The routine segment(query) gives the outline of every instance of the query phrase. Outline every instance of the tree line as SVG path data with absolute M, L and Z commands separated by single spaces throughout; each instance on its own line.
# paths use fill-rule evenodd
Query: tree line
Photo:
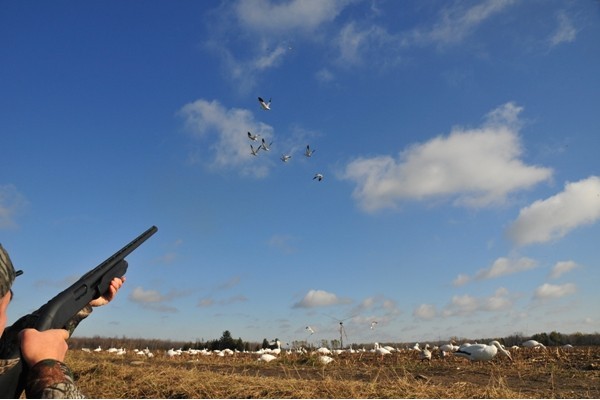
M 275 348 L 277 338 L 268 341 L 265 337 L 261 343 L 257 342 L 245 341 L 241 338 L 234 339 L 230 331 L 226 330 L 219 339 L 206 340 L 200 339 L 193 341 L 179 341 L 160 339 L 156 339 L 117 337 L 73 337 L 69 339 L 70 348 L 88 348 L 93 349 L 100 345 L 103 350 L 112 347 L 116 348 L 162 350 L 173 348 L 178 349 L 206 349 L 210 351 L 227 349 L 241 351 L 255 351 L 266 348 Z M 536 340 L 546 346 L 560 346 L 568 344 L 575 346 L 600 346 L 600 332 L 587 334 L 578 332 L 565 334 L 553 331 L 549 333 L 538 333 L 529 336 L 522 333 L 517 333 L 501 338 L 465 338 L 453 337 L 445 341 L 429 341 L 429 345 L 439 345 L 452 340 L 457 343 L 470 342 L 488 343 L 492 340 L 498 340 L 507 347 L 515 345 L 519 346 L 528 339 Z M 289 343 L 282 343 L 282 347 L 289 348 L 296 348 L 303 347 L 307 349 L 313 349 L 315 345 L 303 340 Z M 340 341 L 336 339 L 330 340 L 323 339 L 317 345 L 333 349 L 339 347 Z M 394 343 L 382 343 L 380 344 L 400 348 L 409 347 L 413 342 L 398 342 Z M 372 343 L 354 343 L 350 345 L 355 349 L 372 346 Z

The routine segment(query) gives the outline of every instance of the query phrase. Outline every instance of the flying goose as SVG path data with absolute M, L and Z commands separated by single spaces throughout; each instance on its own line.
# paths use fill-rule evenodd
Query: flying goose
M 270 98 L 268 102 L 266 102 L 260 97 L 258 97 L 258 101 L 259 101 L 261 107 L 265 110 L 270 110 L 271 99 Z

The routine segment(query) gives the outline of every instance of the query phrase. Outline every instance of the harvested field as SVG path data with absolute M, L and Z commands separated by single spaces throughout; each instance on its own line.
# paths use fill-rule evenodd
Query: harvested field
M 82 352 L 78 350 L 70 351 L 67 361 L 72 368 L 79 386 L 88 397 L 103 398 L 600 398 L 600 347 L 581 347 L 566 351 L 555 347 L 546 350 L 522 349 L 512 352 L 514 363 L 499 355 L 493 362 L 475 363 L 453 356 L 443 359 L 435 358 L 430 362 L 419 360 L 416 352 L 406 351 L 393 353 L 382 358 L 372 353 L 345 353 L 334 357 L 335 361 L 327 365 L 320 364 L 316 355 L 283 354 L 270 363 L 259 362 L 257 354 L 239 353 L 224 357 L 198 355 L 169 357 L 163 352 L 150 359 L 130 353 L 123 356 Z

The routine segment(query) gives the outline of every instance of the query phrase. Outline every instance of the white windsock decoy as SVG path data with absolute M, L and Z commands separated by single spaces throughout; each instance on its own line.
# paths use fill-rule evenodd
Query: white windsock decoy
M 268 362 L 272 361 L 276 359 L 276 356 L 274 356 L 270 354 L 262 354 L 258 359 L 257 361 L 261 361 Z
M 504 355 L 506 355 L 512 362 L 512 358 L 509 352 L 503 348 L 501 344 L 497 341 L 491 341 L 489 345 L 483 344 L 475 344 L 467 346 L 463 346 L 458 350 L 454 354 L 458 356 L 466 358 L 472 361 L 488 361 L 493 359 L 496 355 L 499 349 Z
M 326 365 L 334 361 L 334 359 L 333 358 L 326 355 L 321 355 L 320 357 L 319 355 L 319 360 L 322 364 Z
M 265 110 L 270 110 L 271 99 L 270 98 L 268 102 L 266 102 L 260 97 L 258 97 L 258 101 L 259 101 L 261 107 Z

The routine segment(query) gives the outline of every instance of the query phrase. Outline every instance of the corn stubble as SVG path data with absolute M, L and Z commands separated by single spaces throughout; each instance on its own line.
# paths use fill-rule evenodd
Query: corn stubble
M 73 350 L 69 352 L 67 361 L 73 370 L 78 386 L 88 397 L 101 398 L 600 398 L 600 348 L 585 348 L 567 353 L 559 351 L 540 352 L 524 349 L 513 355 L 514 363 L 500 359 L 484 363 L 474 363 L 451 356 L 444 359 L 435 358 L 430 362 L 422 362 L 414 352 L 394 353 L 383 358 L 370 354 L 345 354 L 335 357 L 335 361 L 327 365 L 321 365 L 316 356 L 290 354 L 279 356 L 277 360 L 267 363 L 257 362 L 257 355 L 239 353 L 229 357 L 203 356 L 183 356 L 170 358 L 162 353 L 151 359 L 144 359 L 133 354 L 118 357 L 110 354 L 96 354 Z

